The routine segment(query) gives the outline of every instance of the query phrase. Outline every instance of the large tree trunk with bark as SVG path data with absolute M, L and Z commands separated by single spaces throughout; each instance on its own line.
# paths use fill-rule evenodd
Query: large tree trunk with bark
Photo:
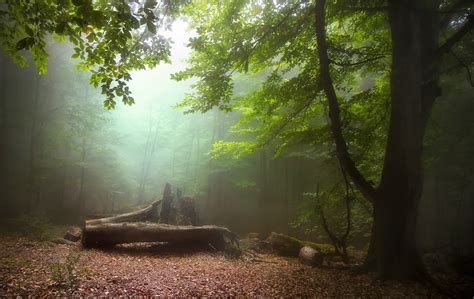
M 145 208 L 137 211 L 118 215 L 116 216 L 104 218 L 89 220 L 86 221 L 86 227 L 92 225 L 96 225 L 108 223 L 113 223 L 136 222 L 147 222 L 145 221 L 153 222 L 157 222 L 159 218 L 158 213 L 158 207 L 162 201 L 160 200 L 154 202 Z
M 177 226 L 165 224 L 143 223 L 104 223 L 93 225 L 87 224 L 83 232 L 82 242 L 85 247 L 92 247 L 111 246 L 119 244 L 141 242 L 163 242 L 196 245 L 206 245 L 210 244 L 217 249 L 224 249 L 230 243 L 238 245 L 236 235 L 226 228 L 217 226 Z
M 374 225 L 371 256 L 372 264 L 381 278 L 400 279 L 424 279 L 425 271 L 416 244 L 416 231 L 418 208 L 423 186 L 422 157 L 425 122 L 437 93 L 427 90 L 437 86 L 437 78 L 433 76 L 432 64 L 437 45 L 437 23 L 431 20 L 437 7 L 436 1 L 431 1 L 432 6 L 427 7 L 414 2 L 415 8 L 392 0 L 389 6 L 389 17 L 392 41 L 391 92 L 391 114 L 385 158 L 381 181 L 374 204 Z

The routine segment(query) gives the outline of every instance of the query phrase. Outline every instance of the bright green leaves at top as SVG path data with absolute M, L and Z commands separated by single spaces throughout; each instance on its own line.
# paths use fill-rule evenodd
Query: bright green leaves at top
M 309 146 L 311 155 L 334 156 L 332 140 L 328 126 L 326 99 L 320 87 L 319 65 L 314 24 L 315 12 L 314 2 L 301 0 L 271 1 L 249 0 L 233 0 L 221 1 L 197 0 L 184 9 L 190 23 L 198 34 L 189 44 L 193 51 L 188 61 L 188 69 L 174 75 L 174 79 L 181 80 L 197 76 L 194 92 L 187 95 L 181 105 L 191 111 L 207 111 L 215 107 L 225 111 L 234 110 L 240 111 L 240 118 L 232 130 L 241 137 L 228 143 L 221 142 L 215 146 L 213 153 L 217 155 L 227 153 L 235 158 L 256 148 L 270 146 L 275 149 L 277 155 L 287 150 Z M 328 2 L 327 21 L 327 34 L 332 75 L 342 110 L 343 130 L 350 149 L 369 176 L 377 171 L 384 145 L 388 91 L 387 78 L 390 59 L 390 40 L 384 14 L 362 11 L 354 13 L 351 1 Z M 371 147 L 371 156 L 363 155 Z M 372 124 L 380 124 L 375 130 Z
M 26 57 L 21 55 L 23 50 L 29 51 L 40 73 L 44 74 L 47 69 L 47 40 L 51 36 L 61 39 L 67 38 L 75 47 L 71 58 L 79 59 L 78 68 L 92 72 L 90 83 L 99 88 L 106 97 L 103 105 L 110 110 L 116 106 L 115 98 L 119 97 L 125 105 L 135 103 L 127 83 L 131 80 L 131 71 L 155 67 L 161 62 L 169 62 L 170 50 L 170 41 L 157 33 L 157 27 L 169 25 L 178 12 L 180 7 L 187 1 L 161 1 L 149 0 L 145 1 L 67 0 L 37 0 L 33 1 L 19 0 L 7 0 L 0 8 L 0 39 L 3 50 L 22 66 L 26 66 Z

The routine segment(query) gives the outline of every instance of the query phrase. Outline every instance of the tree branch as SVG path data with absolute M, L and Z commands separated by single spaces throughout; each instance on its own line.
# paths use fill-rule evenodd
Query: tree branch
M 329 61 L 334 64 L 338 66 L 345 67 L 356 66 L 374 61 L 378 60 L 385 57 L 385 55 L 379 55 L 381 56 L 376 56 L 367 58 L 359 61 L 353 62 L 338 62 L 331 59 Z
M 469 11 L 466 9 L 462 9 L 462 7 L 469 3 L 472 0 L 460 0 L 455 3 L 449 7 L 445 14 L 440 23 L 440 29 L 442 30 L 446 28 L 449 24 L 451 21 L 453 13 L 454 14 Z
M 452 47 L 474 28 L 474 15 L 470 15 L 466 18 L 468 19 L 467 21 L 461 28 L 445 41 L 445 43 L 438 48 L 435 56 L 439 58 L 450 51 Z
M 467 73 L 468 80 L 471 86 L 474 87 L 474 83 L 472 74 L 470 68 L 470 66 L 466 63 L 452 50 L 450 51 L 454 58 L 458 61 L 459 65 L 461 65 L 466 71 L 466 75 Z
M 329 109 L 330 125 L 332 133 L 336 146 L 336 151 L 338 158 L 344 169 L 361 192 L 369 201 L 374 202 L 375 198 L 375 189 L 364 177 L 356 166 L 348 151 L 347 145 L 342 132 L 342 128 L 340 116 L 340 109 L 336 93 L 333 84 L 329 69 L 330 61 L 328 57 L 326 37 L 325 20 L 325 0 L 317 0 L 315 8 L 315 25 L 320 72 L 320 78 L 322 87 L 328 99 Z

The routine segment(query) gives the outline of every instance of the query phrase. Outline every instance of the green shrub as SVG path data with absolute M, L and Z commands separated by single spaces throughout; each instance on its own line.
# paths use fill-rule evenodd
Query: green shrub
M 51 265 L 51 279 L 55 282 L 58 287 L 71 288 L 77 281 L 79 272 L 78 265 L 80 257 L 80 253 L 75 251 L 71 250 L 66 258 L 65 262 L 58 262 Z

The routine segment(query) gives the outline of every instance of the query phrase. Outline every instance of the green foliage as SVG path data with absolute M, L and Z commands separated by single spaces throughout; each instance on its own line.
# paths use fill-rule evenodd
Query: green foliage
M 181 103 L 181 107 L 188 107 L 190 112 L 204 112 L 216 107 L 224 111 L 237 111 L 239 119 L 231 129 L 233 139 L 216 142 L 211 153 L 214 158 L 225 156 L 236 159 L 263 147 L 273 148 L 276 157 L 286 153 L 299 152 L 312 158 L 334 159 L 333 144 L 327 120 L 327 105 L 319 83 L 319 69 L 314 28 L 314 5 L 300 1 L 270 2 L 230 1 L 194 1 L 183 10 L 199 35 L 189 42 L 193 51 L 188 61 L 188 69 L 174 75 L 173 79 L 180 80 L 197 77 L 194 92 L 187 95 Z M 340 98 L 345 137 L 352 155 L 363 173 L 376 184 L 379 178 L 382 162 L 388 123 L 388 77 L 390 40 L 384 17 L 377 14 L 371 15 L 362 12 L 343 14 L 339 8 L 348 3 L 330 4 L 328 8 L 328 35 L 335 85 Z
M 179 11 L 179 6 L 188 1 L 162 1 L 158 2 L 153 0 L 127 2 L 129 1 L 56 0 L 40 1 L 8 0 L 0 9 L 0 39 L 3 50 L 12 57 L 14 61 L 22 66 L 26 66 L 27 60 L 22 51 L 29 51 L 40 74 L 47 73 L 47 43 L 49 36 L 62 41 L 68 39 L 74 46 L 74 52 L 71 57 L 79 60 L 77 67 L 82 70 L 87 70 L 91 72 L 90 82 L 94 87 L 99 87 L 106 98 L 103 105 L 110 110 L 116 106 L 115 97 L 121 98 L 122 102 L 129 105 L 135 103 L 128 85 L 132 71 L 155 67 L 161 62 L 169 62 L 170 50 L 170 41 L 157 33 L 157 28 L 169 25 Z
M 69 288 L 73 287 L 76 283 L 79 277 L 79 273 L 78 264 L 81 256 L 79 252 L 71 250 L 67 256 L 64 262 L 58 262 L 51 265 L 51 278 L 59 288 Z

